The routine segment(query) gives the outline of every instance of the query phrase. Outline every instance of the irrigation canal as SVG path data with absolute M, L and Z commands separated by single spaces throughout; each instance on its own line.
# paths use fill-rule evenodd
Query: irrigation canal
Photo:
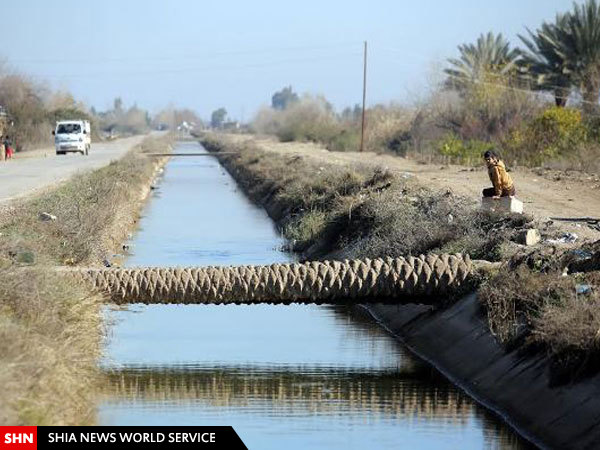
M 520 449 L 529 447 L 509 427 L 475 403 L 424 362 L 416 358 L 375 323 L 354 310 L 339 307 L 308 305 L 131 305 L 125 308 L 107 307 L 105 311 L 109 329 L 102 366 L 111 380 L 98 413 L 101 425 L 232 425 L 249 448 L 290 450 L 303 448 Z M 281 250 L 284 242 L 265 212 L 251 203 L 238 188 L 231 177 L 214 158 L 173 157 L 168 165 L 144 212 L 139 229 L 131 241 L 131 255 L 125 260 L 125 266 L 186 266 L 264 264 L 294 261 L 294 256 Z M 196 142 L 179 142 L 176 153 L 199 153 L 205 150 Z

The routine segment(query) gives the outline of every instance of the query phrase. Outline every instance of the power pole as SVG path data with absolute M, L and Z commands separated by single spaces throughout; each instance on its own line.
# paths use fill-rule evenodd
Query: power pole
M 364 143 L 365 121 L 365 113 L 366 93 L 366 89 L 367 67 L 367 40 L 364 43 L 364 62 L 363 85 L 363 93 L 362 116 L 361 134 L 360 149 L 361 153 L 364 149 Z

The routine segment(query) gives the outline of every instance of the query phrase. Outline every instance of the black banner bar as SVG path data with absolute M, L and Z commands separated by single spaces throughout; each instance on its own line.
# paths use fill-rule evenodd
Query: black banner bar
M 57 426 L 39 426 L 37 430 L 37 449 L 75 448 L 79 449 L 142 448 L 186 448 L 209 447 L 215 449 L 248 449 L 231 426 L 217 426 L 213 427 L 197 426 L 175 426 L 171 427 L 159 426 L 89 426 L 85 427 Z

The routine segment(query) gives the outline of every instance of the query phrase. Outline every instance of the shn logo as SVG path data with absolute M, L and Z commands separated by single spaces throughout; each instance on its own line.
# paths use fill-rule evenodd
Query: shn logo
M 4 436 L 4 443 L 7 444 L 28 444 L 26 443 L 33 444 L 34 442 L 34 433 L 6 433 Z
M 0 426 L 0 450 L 7 449 L 33 449 L 37 448 L 37 427 L 33 426 Z

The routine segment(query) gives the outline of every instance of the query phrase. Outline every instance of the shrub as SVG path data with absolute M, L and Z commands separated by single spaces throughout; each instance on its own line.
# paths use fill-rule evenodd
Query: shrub
M 494 277 L 486 282 L 480 287 L 479 296 L 485 307 L 491 332 L 503 343 L 510 344 L 529 331 L 540 314 L 540 310 L 546 305 L 560 303 L 569 287 L 569 280 L 560 278 L 550 274 L 531 270 L 523 266 L 519 266 L 513 270 L 506 268 L 502 270 Z
M 296 177 L 286 181 L 285 188 L 278 193 L 280 200 L 291 206 L 293 210 L 311 211 L 317 208 L 326 208 L 330 206 L 334 199 L 341 197 L 357 194 L 362 188 L 365 181 L 365 176 L 357 171 L 351 170 L 332 173 L 319 168 L 315 173 L 314 169 L 310 177 L 306 179 L 300 179 Z
M 357 151 L 360 147 L 360 131 L 356 128 L 346 128 L 341 130 L 339 134 L 335 135 L 325 144 L 328 149 L 332 151 Z
M 600 274 L 598 270 L 600 258 L 599 242 L 576 249 L 555 249 L 543 248 L 514 255 L 507 265 L 479 288 L 479 297 L 487 312 L 490 329 L 500 341 L 510 347 L 520 346 L 524 349 L 543 350 L 550 356 L 552 364 L 551 382 L 556 383 L 570 381 L 598 371 L 600 367 L 599 359 L 600 353 L 600 293 L 597 288 L 600 283 Z M 582 251 L 592 254 L 591 259 L 581 262 L 577 255 Z M 577 292 L 583 286 L 586 290 Z
M 334 151 L 358 151 L 360 147 L 361 124 L 355 113 L 346 111 L 339 115 L 335 114 L 330 104 L 322 97 L 307 96 L 290 103 L 285 109 L 261 108 L 252 122 L 252 128 L 255 132 L 274 135 L 281 141 L 310 141 L 322 144 L 328 149 Z M 404 155 L 412 143 L 410 131 L 415 113 L 395 105 L 385 106 L 379 105 L 367 111 L 367 125 L 364 138 L 364 148 L 368 151 L 392 151 Z
M 569 381 L 596 372 L 600 367 L 600 337 L 598 331 L 600 327 L 600 296 L 596 289 L 585 295 L 577 295 L 575 283 L 571 281 L 570 289 L 561 301 L 554 304 L 546 304 L 540 309 L 538 317 L 534 320 L 532 333 L 535 340 L 547 346 L 553 358 L 554 380 L 558 382 Z M 598 285 L 599 277 L 597 272 L 593 274 L 588 274 L 579 281 L 589 283 L 594 286 Z
M 600 116 L 596 115 L 589 115 L 584 118 L 584 123 L 587 130 L 587 136 L 590 143 L 596 144 L 600 144 Z
M 274 134 L 282 141 L 307 141 L 328 143 L 342 132 L 342 128 L 335 118 L 330 106 L 324 98 L 305 96 L 299 101 L 292 103 L 285 110 L 262 109 L 253 122 L 253 129 L 261 133 Z
M 517 81 L 511 75 L 488 74 L 482 76 L 480 81 L 469 83 L 459 91 L 444 89 L 434 90 L 431 96 L 421 104 L 410 128 L 411 147 L 414 148 L 414 154 L 421 158 L 425 157 L 429 160 L 450 159 L 444 153 L 449 152 L 458 163 L 464 158 L 459 155 L 464 155 L 465 162 L 478 156 L 478 149 L 483 151 L 490 145 L 501 147 L 509 135 L 523 123 L 531 120 L 542 109 L 542 104 L 536 95 L 521 89 Z M 441 152 L 440 147 L 449 143 L 449 149 Z M 462 142 L 447 142 L 451 137 Z
M 0 79 L 0 105 L 6 108 L 15 125 L 4 131 L 17 141 L 17 149 L 19 150 L 38 145 L 51 143 L 51 126 L 46 116 L 46 111 L 42 100 L 43 88 L 21 75 L 10 75 Z
M 412 139 L 411 130 L 416 115 L 414 110 L 410 110 L 394 104 L 388 105 L 378 105 L 366 111 L 365 150 L 377 152 L 387 150 L 404 156 L 412 145 Z M 360 132 L 358 125 L 356 126 L 357 132 Z
M 492 140 L 498 140 L 515 128 L 521 123 L 533 117 L 539 109 L 539 103 L 534 95 L 519 88 L 518 82 L 509 74 L 503 75 L 492 73 L 482 74 L 479 82 L 469 84 L 465 89 L 461 91 L 457 99 L 449 102 L 442 102 L 434 112 L 436 120 L 440 127 L 455 132 L 463 139 Z
M 586 143 L 588 139 L 587 127 L 582 120 L 581 111 L 570 108 L 563 108 L 555 106 L 547 109 L 524 126 L 517 128 L 503 144 L 509 156 L 521 162 L 538 165 L 548 161 L 562 157 L 567 157 L 575 152 L 581 145 Z
M 327 215 L 325 212 L 318 209 L 313 209 L 300 216 L 298 216 L 285 227 L 284 234 L 295 243 L 295 250 L 305 249 L 310 242 L 311 242 L 321 234 L 327 223 Z
M 480 162 L 482 153 L 495 147 L 492 143 L 481 141 L 475 139 L 469 140 L 463 140 L 451 132 L 438 142 L 437 143 L 437 149 L 440 154 L 450 159 L 451 162 L 466 164 L 471 164 Z
M 62 92 L 49 93 L 46 88 L 19 74 L 0 77 L 0 103 L 6 110 L 12 123 L 3 133 L 10 135 L 15 142 L 17 151 L 26 150 L 40 146 L 49 146 L 53 143 L 51 132 L 57 120 L 79 119 L 92 120 L 91 116 L 83 111 L 85 105 L 75 102 L 71 94 Z M 92 127 L 92 132 L 98 138 L 95 122 Z

